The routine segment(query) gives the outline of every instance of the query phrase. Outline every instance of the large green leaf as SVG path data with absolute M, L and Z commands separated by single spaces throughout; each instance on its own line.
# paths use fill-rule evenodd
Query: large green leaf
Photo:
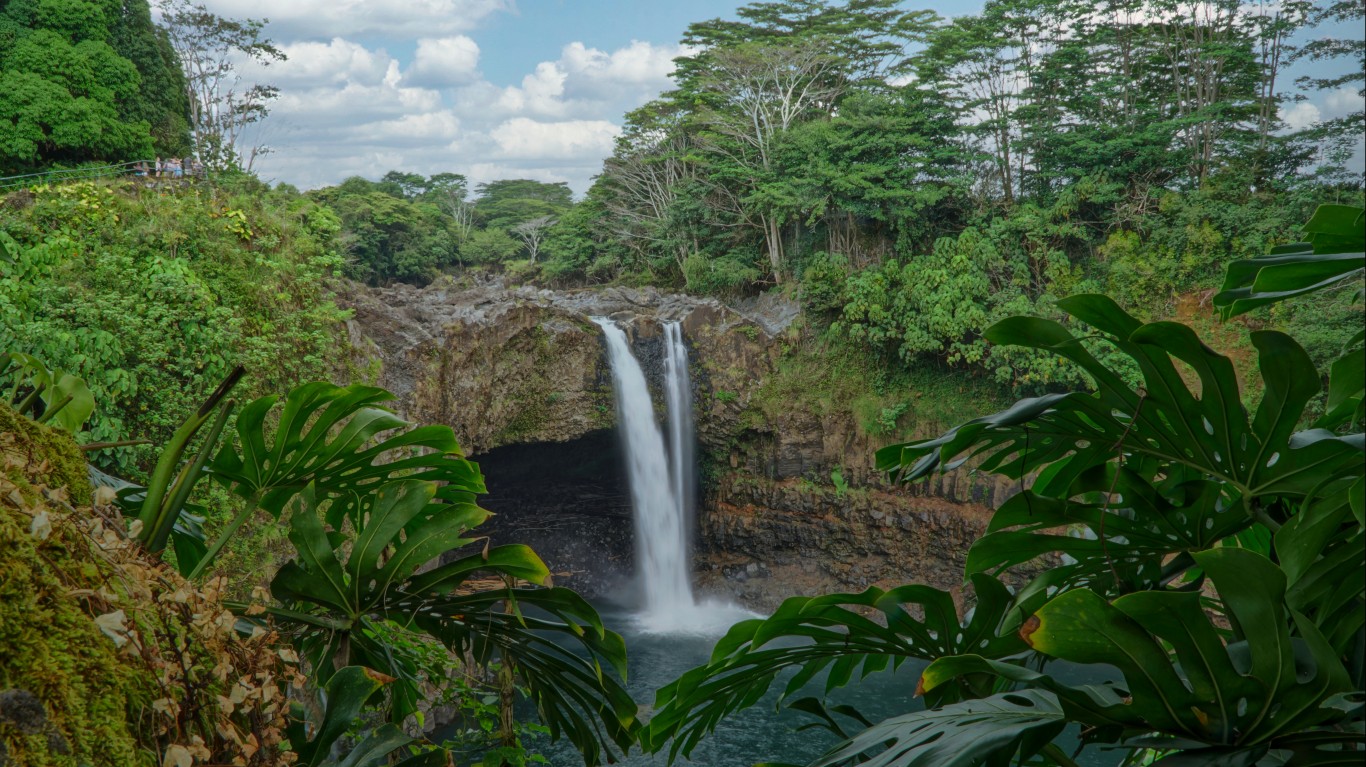
M 669 745 L 670 757 L 686 756 L 725 716 L 757 704 L 781 672 L 797 670 L 785 687 L 784 697 L 798 692 L 825 670 L 825 692 L 887 669 L 896 669 L 909 658 L 925 660 L 972 651 L 999 658 L 1028 649 L 1014 633 L 1020 612 L 1007 589 L 994 578 L 976 574 L 972 579 L 977 602 L 970 619 L 961 620 L 951 594 L 925 586 L 910 585 L 887 591 L 871 588 L 860 594 L 836 594 L 813 598 L 796 597 L 786 600 L 771 617 L 738 622 L 716 646 L 708 664 L 691 670 L 657 692 L 655 712 L 641 738 L 642 747 L 657 753 Z M 936 693 L 936 701 L 952 700 L 970 688 L 972 680 L 964 680 L 965 690 Z
M 1289 511 L 1253 497 L 1270 496 L 1298 501 L 1311 494 L 1342 493 L 1361 471 L 1363 442 L 1361 435 L 1342 437 L 1320 429 L 1294 434 L 1306 404 L 1322 387 L 1306 352 L 1285 334 L 1267 331 L 1252 334 L 1265 394 L 1251 419 L 1244 409 L 1231 361 L 1201 343 L 1192 330 L 1175 322 L 1140 324 L 1105 296 L 1088 295 L 1061 300 L 1058 306 L 1106 334 L 1113 345 L 1138 363 L 1145 384 L 1139 390 L 1128 385 L 1119 374 L 1099 362 L 1079 340 L 1057 322 L 1015 317 L 994 325 L 986 334 L 993 342 L 1047 349 L 1076 363 L 1093 377 L 1097 390 L 1026 399 L 1000 413 L 971 421 L 938 438 L 888 447 L 878 452 L 879 466 L 907 482 L 979 457 L 982 469 L 1017 478 L 1039 472 L 1033 488 L 1040 495 L 1062 497 L 1075 478 L 1093 467 L 1125 456 L 1125 467 L 1149 481 L 1211 480 L 1225 484 L 1229 503 L 1241 500 L 1250 513 L 1285 516 Z M 1193 391 L 1175 362 L 1182 362 L 1197 378 Z
M 301 493 L 291 516 L 291 539 L 298 556 L 279 570 L 270 588 L 283 606 L 266 609 L 276 622 L 293 628 L 302 650 L 322 680 L 330 677 L 334 660 L 373 667 L 397 679 L 391 688 L 391 716 L 399 722 L 415 711 L 423 690 L 404 657 L 385 642 L 385 633 L 373 629 L 384 621 L 424 632 L 460 655 L 481 664 L 499 659 L 514 666 L 553 735 L 569 737 L 593 765 L 630 746 L 637 730 L 636 705 L 614 674 L 625 675 L 625 645 L 617 634 L 606 630 L 594 608 L 572 591 L 555 588 L 514 588 L 487 584 L 520 581 L 546 583 L 549 570 L 526 546 L 500 546 L 470 554 L 418 575 L 417 569 L 445 552 L 458 550 L 473 542 L 464 535 L 489 515 L 466 499 L 470 494 L 428 481 L 402 480 L 378 487 L 363 502 L 349 493 L 322 501 L 310 486 Z M 323 520 L 337 516 L 343 523 L 329 530 Z
M 1349 279 L 1361 280 L 1362 267 L 1366 267 L 1366 213 L 1361 208 L 1339 205 L 1321 205 L 1305 227 L 1307 241 L 1278 247 L 1265 256 L 1230 264 L 1222 290 L 1213 299 L 1214 305 L 1220 308 L 1225 317 L 1235 316 L 1265 305 L 1326 288 Z
M 1063 498 L 1049 498 L 1027 489 L 1007 500 L 993 516 L 986 534 L 972 545 L 967 558 L 966 572 L 1001 571 L 1048 553 L 1066 554 L 1071 560 L 1055 567 L 1051 585 L 1082 586 L 1108 594 L 1160 587 L 1193 561 L 1188 554 L 1211 547 L 1253 523 L 1240 509 L 1229 507 L 1217 482 L 1195 480 L 1158 490 L 1133 472 L 1123 468 L 1115 478 L 1115 464 L 1102 464 L 1078 476 Z
M 21 414 L 28 415 L 39 421 L 72 434 L 78 433 L 95 409 L 94 397 L 83 379 L 59 369 L 50 369 L 37 357 L 20 353 L 0 353 L 0 386 L 8 385 L 10 390 L 8 400 Z
M 946 705 L 942 707 L 892 718 L 876 724 L 812 762 L 811 767 L 834 767 L 851 764 L 873 767 L 973 767 L 977 765 L 1009 765 L 1017 756 L 1022 762 L 1035 754 L 1061 733 L 1069 722 L 1053 694 L 1035 690 L 1022 690 Z
M 464 459 L 455 436 L 447 426 L 430 426 L 408 429 L 409 424 L 378 405 L 394 398 L 384 389 L 357 385 L 342 387 L 316 381 L 290 390 L 278 412 L 278 422 L 272 430 L 266 423 L 279 404 L 278 397 L 264 397 L 245 406 L 237 418 L 238 445 L 225 445 L 206 471 L 237 494 L 278 517 L 292 497 L 312 483 L 320 497 L 348 494 L 359 496 L 396 478 L 443 481 L 470 493 L 484 492 L 484 483 L 477 467 Z
M 292 724 L 288 732 L 291 749 L 298 755 L 300 767 L 317 767 L 327 760 L 335 743 L 347 732 L 358 719 L 368 699 L 391 679 L 368 668 L 357 666 L 348 666 L 335 673 L 324 687 L 325 706 L 321 721 L 309 724 L 301 719 Z M 412 738 L 406 738 L 403 743 L 396 743 L 390 750 L 411 742 Z
M 1065 592 L 1041 607 L 1022 631 L 1032 648 L 1049 656 L 1082 664 L 1102 664 L 1116 668 L 1124 677 L 1123 698 L 1098 695 L 1095 689 L 1072 688 L 1040 673 L 991 659 L 968 657 L 948 658 L 931 664 L 922 675 L 921 686 L 929 690 L 961 675 L 989 671 L 1011 681 L 1045 689 L 1059 696 L 1070 718 L 1098 728 L 1093 736 L 1133 740 L 1157 733 L 1201 746 L 1231 750 L 1261 748 L 1278 740 L 1344 718 L 1334 707 L 1334 697 L 1352 688 L 1337 654 L 1310 621 L 1292 611 L 1286 604 L 1286 578 L 1279 568 L 1258 554 L 1238 549 L 1225 548 L 1193 554 L 1216 588 L 1225 613 L 1233 627 L 1232 638 L 1210 621 L 1198 594 L 1148 591 L 1125 595 L 1110 603 L 1086 589 Z
M 1349 653 L 1366 621 L 1366 579 L 1361 578 L 1362 564 L 1366 559 L 1366 535 L 1354 516 L 1350 494 L 1308 502 L 1275 535 L 1275 549 L 1288 582 L 1287 599 L 1291 607 L 1309 617 L 1324 633 L 1333 647 L 1344 656 Z

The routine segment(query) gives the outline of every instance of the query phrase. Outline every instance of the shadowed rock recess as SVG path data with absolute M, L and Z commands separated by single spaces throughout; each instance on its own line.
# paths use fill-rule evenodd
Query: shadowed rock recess
M 355 313 L 348 326 L 356 365 L 399 397 L 398 410 L 411 421 L 449 424 L 487 476 L 494 542 L 524 541 L 539 550 L 561 582 L 591 595 L 615 596 L 628 587 L 633 558 L 630 504 L 615 427 L 610 372 L 600 330 L 589 317 L 609 316 L 626 328 L 662 413 L 663 321 L 680 321 L 690 349 L 702 482 L 694 567 L 699 592 L 733 598 L 755 609 L 770 609 L 787 596 L 922 581 L 946 589 L 958 589 L 965 553 L 988 519 L 988 511 L 1012 490 L 1007 484 L 961 471 L 914 488 L 891 487 L 874 467 L 877 448 L 921 433 L 874 437 L 863 433 L 852 415 L 811 413 L 799 408 L 760 407 L 797 311 L 778 301 L 727 306 L 715 300 L 625 288 L 565 292 L 493 285 L 460 288 L 438 285 L 359 289 L 344 298 Z M 834 487 L 830 471 L 839 466 L 848 487 Z M 937 432 L 943 424 L 921 423 L 920 432 Z

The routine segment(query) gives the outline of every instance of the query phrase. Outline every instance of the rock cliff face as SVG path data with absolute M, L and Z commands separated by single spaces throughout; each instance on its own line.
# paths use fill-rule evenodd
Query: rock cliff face
M 345 299 L 355 312 L 349 328 L 358 364 L 400 397 L 399 408 L 412 421 L 449 424 L 486 472 L 491 493 L 484 504 L 496 513 L 493 534 L 530 543 L 579 590 L 601 594 L 620 588 L 632 568 L 630 505 L 614 434 L 615 416 L 607 357 L 593 316 L 611 316 L 627 329 L 648 379 L 659 382 L 663 365 L 662 321 L 679 320 L 690 345 L 703 482 L 695 569 L 702 590 L 738 597 L 753 607 L 768 608 L 791 594 L 854 589 L 917 580 L 956 589 L 966 547 L 985 525 L 986 511 L 1010 489 L 965 473 L 947 475 L 933 484 L 910 489 L 889 487 L 874 468 L 874 452 L 891 439 L 865 435 L 851 414 L 787 406 L 773 390 L 786 346 L 798 340 L 794 308 L 772 299 L 731 308 L 713 300 L 628 289 L 561 292 L 489 285 L 464 289 L 440 287 L 357 290 Z M 922 422 L 920 432 L 936 432 L 945 425 Z

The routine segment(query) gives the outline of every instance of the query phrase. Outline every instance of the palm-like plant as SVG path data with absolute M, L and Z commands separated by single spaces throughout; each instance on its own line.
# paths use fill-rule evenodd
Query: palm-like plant
M 789 600 L 769 619 L 740 624 L 718 645 L 710 662 L 660 691 L 658 711 L 641 738 L 648 748 L 684 755 L 723 717 L 756 702 L 781 668 L 797 668 L 788 695 L 828 668 L 827 691 L 909 657 L 930 660 L 918 688 L 936 708 L 889 719 L 849 736 L 817 701 L 797 701 L 845 737 L 814 765 L 877 765 L 1074 764 L 1054 741 L 1069 723 L 1082 723 L 1082 745 L 1168 752 L 1163 765 L 1348 764 L 1362 759 L 1366 664 L 1366 505 L 1363 501 L 1366 443 L 1361 433 L 1340 433 L 1359 419 L 1361 371 L 1335 364 L 1327 416 L 1305 431 L 1306 408 L 1323 386 L 1305 350 L 1283 333 L 1254 333 L 1263 393 L 1249 414 L 1230 361 L 1203 344 L 1189 327 L 1171 322 L 1142 324 L 1103 296 L 1077 296 L 1059 305 L 1097 335 L 1078 338 L 1059 322 L 1011 317 L 987 331 L 991 342 L 1031 347 L 1066 358 L 1091 375 L 1096 389 L 1027 399 L 935 438 L 881 450 L 879 466 L 906 482 L 971 461 L 1030 486 L 998 509 L 985 536 L 970 549 L 967 570 L 978 599 L 977 613 L 960 627 L 947 603 L 931 610 L 917 586 L 861 595 Z M 1360 275 L 1364 220 L 1359 210 L 1323 209 L 1311 223 L 1313 244 L 1232 268 L 1222 301 L 1237 311 Z M 1087 687 L 1065 685 L 1045 672 L 1052 660 L 1103 665 L 1123 682 Z M 993 576 L 1041 556 L 1061 562 L 1012 595 Z M 1089 351 L 1095 343 L 1107 343 L 1137 364 L 1143 385 L 1136 387 Z M 838 606 L 845 603 L 882 612 L 886 626 Z M 924 622 L 912 620 L 904 605 L 924 605 Z M 809 640 L 796 648 L 774 645 L 785 636 Z
M 421 574 L 417 569 L 444 553 L 482 544 L 467 535 L 490 515 L 474 504 L 470 490 L 428 481 L 401 480 L 363 494 L 345 494 L 320 502 L 312 485 L 303 491 L 291 515 L 291 539 L 298 556 L 278 570 L 270 590 L 280 605 L 263 608 L 277 626 L 291 629 L 319 684 L 326 684 L 344 667 L 363 666 L 395 678 L 389 702 L 389 717 L 397 724 L 416 712 L 423 693 L 407 659 L 386 641 L 385 622 L 428 634 L 460 657 L 483 665 L 496 658 L 517 672 L 554 736 L 568 736 L 594 765 L 613 747 L 624 750 L 634 741 L 636 704 L 608 669 L 625 675 L 625 648 L 620 636 L 605 629 L 593 607 L 571 590 L 546 587 L 550 572 L 532 550 L 519 544 L 477 549 Z M 587 650 L 588 663 L 570 651 L 574 643 Z
M 484 665 L 495 660 L 517 675 L 554 737 L 568 736 L 592 766 L 630 747 L 639 728 L 635 704 L 612 672 L 625 675 L 625 648 L 620 636 L 605 629 L 595 610 L 573 591 L 549 587 L 549 571 L 533 551 L 523 546 L 479 547 L 424 573 L 418 570 L 443 555 L 476 545 L 470 533 L 489 516 L 475 501 L 486 489 L 477 465 L 465 459 L 449 426 L 413 427 L 380 405 L 393 395 L 375 387 L 309 383 L 283 397 L 264 397 L 243 406 L 235 421 L 236 440 L 219 445 L 235 403 L 227 396 L 243 372 L 239 369 L 188 419 L 165 448 L 147 488 L 127 488 L 119 496 L 142 523 L 140 538 L 154 553 L 174 541 L 179 565 L 191 578 L 207 573 L 225 543 L 259 510 L 288 523 L 296 556 L 278 571 L 270 586 L 276 605 L 235 605 L 241 616 L 290 630 L 313 671 L 313 683 L 350 702 L 361 689 L 364 703 L 376 704 L 384 687 L 391 726 L 376 730 L 363 744 L 364 752 L 382 760 L 382 743 L 407 744 L 396 726 L 417 711 L 422 692 L 412 659 L 385 641 L 389 625 L 425 634 L 465 660 Z M 207 546 L 189 498 L 195 485 L 207 476 L 244 500 L 244 506 Z M 307 763 L 320 763 L 329 747 L 314 739 L 305 747 Z M 193 440 L 203 433 L 199 451 L 187 459 Z M 581 646 L 587 659 L 571 650 Z

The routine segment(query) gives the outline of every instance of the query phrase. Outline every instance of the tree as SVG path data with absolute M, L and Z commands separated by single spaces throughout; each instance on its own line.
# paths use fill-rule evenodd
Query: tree
M 479 264 L 491 264 L 500 263 L 513 257 L 520 251 L 522 246 L 502 229 L 490 228 L 475 231 L 462 245 L 460 251 L 462 258 L 469 262 Z
M 250 19 L 238 20 L 219 17 L 194 0 L 158 0 L 161 19 L 184 72 L 186 92 L 190 108 L 190 124 L 196 153 L 209 167 L 221 169 L 236 167 L 250 171 L 257 157 L 270 149 L 260 143 L 247 145 L 246 130 L 268 116 L 270 103 L 278 97 L 279 90 L 272 85 L 243 82 L 235 63 L 237 57 L 246 57 L 263 67 L 286 59 L 285 54 L 263 35 L 265 20 Z
M 1295 340 L 1277 331 L 1254 332 L 1263 395 L 1249 411 L 1231 360 L 1205 345 L 1191 328 L 1176 322 L 1141 323 L 1104 295 L 1080 295 L 1058 302 L 1061 309 L 1089 327 L 1084 337 L 1049 319 L 1013 316 L 985 333 L 992 342 L 1054 353 L 1085 371 L 1094 388 L 1033 397 L 929 439 L 888 447 L 878 453 L 878 466 L 907 483 L 968 462 L 1022 484 L 967 553 L 966 570 L 977 603 L 963 616 L 948 593 L 917 585 L 786 601 L 772 616 L 734 625 L 707 663 L 659 690 L 653 717 L 640 739 L 647 750 L 686 756 L 721 718 L 754 703 L 781 673 L 794 671 L 783 697 L 794 695 L 823 671 L 826 692 L 914 659 L 929 661 L 916 686 L 929 708 L 872 724 L 851 706 L 828 707 L 811 697 L 789 705 L 817 717 L 840 741 L 812 766 L 883 765 L 1077 764 L 1056 740 L 1069 725 L 1080 725 L 1080 748 L 1109 747 L 1172 764 L 1324 764 L 1353 762 L 1365 747 L 1366 693 L 1366 506 L 1366 442 L 1358 429 L 1363 394 L 1360 335 L 1331 372 L 1328 412 L 1304 428 L 1308 406 L 1323 388 L 1314 364 Z M 1308 241 L 1232 267 L 1219 301 L 1231 314 L 1359 278 L 1366 247 L 1366 211 L 1324 205 L 1307 225 Z M 1104 685 L 1075 686 L 1047 673 L 1055 660 L 1099 665 L 1123 677 Z M 1041 557 L 1048 566 L 1012 592 L 998 578 Z
M 476 190 L 475 213 L 487 228 L 509 231 L 518 224 L 543 216 L 557 216 L 573 206 L 572 192 L 565 182 L 548 183 L 524 179 L 507 179 L 480 184 Z
M 118 161 L 149 156 L 154 151 L 153 124 L 157 126 L 157 146 L 175 147 L 183 140 L 179 128 L 183 103 L 149 94 L 148 83 L 180 85 L 153 53 L 163 42 L 150 27 L 136 25 L 136 17 L 149 13 L 144 2 L 114 3 L 85 0 L 18 0 L 0 6 L 0 172 L 16 171 L 55 162 Z
M 710 156 L 711 183 L 722 186 L 733 185 L 740 196 L 751 194 L 775 174 L 774 153 L 781 135 L 803 121 L 829 116 L 846 86 L 839 69 L 840 61 L 829 53 L 821 40 L 812 38 L 793 44 L 748 43 L 706 52 L 706 73 L 695 78 L 691 85 L 707 105 L 697 119 L 703 129 L 698 139 Z M 781 228 L 784 216 L 774 205 L 759 198 L 740 208 L 762 233 L 773 278 L 781 283 L 785 269 Z
M 603 173 L 593 188 L 606 210 L 601 222 L 603 229 L 646 259 L 648 251 L 661 250 L 668 252 L 681 272 L 688 255 L 697 249 L 697 242 L 677 229 L 676 206 L 680 190 L 686 182 L 696 180 L 699 170 L 687 154 L 693 144 L 683 123 L 687 116 L 676 104 L 657 100 L 628 114 L 624 132 L 617 140 L 613 155 L 604 162 Z
M 521 239 L 533 263 L 537 260 L 541 247 L 542 242 L 550 228 L 555 225 L 556 219 L 550 216 L 543 216 L 519 224 L 512 228 L 512 233 Z
M 1300 87 L 1320 91 L 1356 87 L 1357 98 L 1366 103 L 1366 39 L 1361 38 L 1318 35 L 1292 54 L 1294 61 L 1327 62 L 1346 59 L 1347 65 L 1341 74 L 1330 76 L 1303 75 L 1297 82 Z M 1311 137 L 1325 147 L 1325 164 L 1339 168 L 1357 151 L 1366 128 L 1366 106 L 1349 114 L 1328 120 L 1311 131 Z M 1335 0 L 1319 5 L 1313 12 L 1310 23 L 1315 26 L 1338 24 L 1359 26 L 1366 17 L 1366 7 L 1352 0 Z M 1362 175 L 1355 173 L 1347 175 L 1351 182 L 1359 183 Z

